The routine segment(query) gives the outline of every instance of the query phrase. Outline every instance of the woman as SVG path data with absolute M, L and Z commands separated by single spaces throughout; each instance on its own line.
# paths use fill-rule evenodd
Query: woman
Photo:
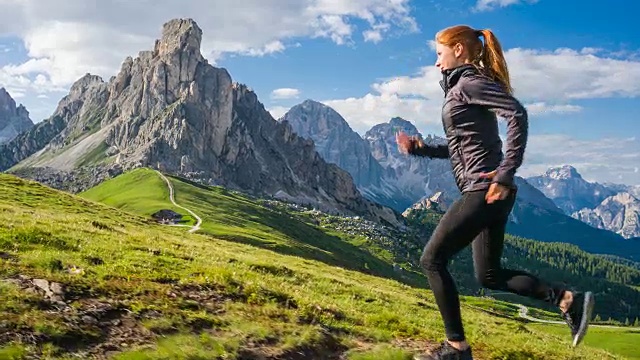
M 398 132 L 396 139 L 400 151 L 408 154 L 433 158 L 450 158 L 453 171 L 461 196 L 445 213 L 425 247 L 420 261 L 434 295 L 445 325 L 447 339 L 432 355 L 420 355 L 415 359 L 472 359 L 471 349 L 466 341 L 462 323 L 457 289 L 447 267 L 448 261 L 467 245 L 472 244 L 476 277 L 485 288 L 505 291 L 549 302 L 558 306 L 572 333 L 574 347 L 585 335 L 594 304 L 593 294 L 577 292 L 551 286 L 527 272 L 501 268 L 501 259 L 506 225 L 516 197 L 517 189 L 514 183 L 514 175 L 522 162 L 528 134 L 527 112 L 520 102 L 513 97 L 507 65 L 499 42 L 490 30 L 477 30 L 461 25 L 442 30 L 436 36 L 437 66 L 443 74 L 442 86 L 445 96 L 442 112 L 442 122 L 448 145 L 428 146 L 418 138 Z M 506 156 L 502 152 L 502 146 L 497 123 L 497 115 L 507 120 Z

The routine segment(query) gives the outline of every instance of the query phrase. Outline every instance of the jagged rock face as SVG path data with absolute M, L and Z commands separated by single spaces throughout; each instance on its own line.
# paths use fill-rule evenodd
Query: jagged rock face
M 184 20 L 174 20 L 164 25 L 162 38 L 156 42 L 154 51 L 144 51 L 134 60 L 128 57 L 123 64 L 120 72 L 110 86 L 110 100 L 107 106 L 109 119 L 114 119 L 106 140 L 117 152 L 119 161 L 138 165 L 154 165 L 160 162 L 170 171 L 216 170 L 220 165 L 217 160 L 222 154 L 228 132 L 234 119 L 234 88 L 228 71 L 210 66 L 200 53 L 202 32 L 195 22 Z
M 597 228 L 609 230 L 617 233 L 626 238 L 640 237 L 640 200 L 625 191 L 609 197 L 593 209 L 584 208 L 572 214 L 573 217 Z
M 452 174 L 449 159 L 431 159 L 412 156 L 400 153 L 395 139 L 396 132 L 400 130 L 410 135 L 421 135 L 412 123 L 400 118 L 393 118 L 387 123 L 378 124 L 365 133 L 364 138 L 369 142 L 373 156 L 387 171 L 391 172 L 396 180 L 395 184 L 402 194 L 414 201 L 433 194 L 438 191 L 444 191 L 451 200 L 455 199 L 459 193 Z M 429 135 L 424 140 L 427 144 L 446 143 L 445 139 Z
M 116 166 L 124 171 L 141 166 L 150 166 L 205 182 L 218 184 L 263 195 L 271 195 L 316 206 L 321 209 L 363 215 L 375 220 L 383 219 L 397 225 L 401 219 L 389 209 L 373 204 L 361 196 L 348 173 L 335 165 L 327 164 L 315 150 L 313 142 L 296 136 L 289 124 L 276 122 L 258 100 L 256 95 L 244 85 L 234 84 L 228 72 L 207 63 L 200 51 L 202 31 L 194 21 L 189 19 L 174 19 L 163 25 L 162 37 L 156 41 L 153 51 L 141 51 L 138 57 L 125 59 L 118 74 L 105 83 L 100 78 L 87 75 L 75 83 L 69 95 L 63 99 L 49 122 L 59 121 L 63 128 L 46 146 L 18 165 L 72 169 L 81 165 Z
M 384 170 L 372 155 L 369 143 L 352 130 L 345 119 L 332 108 L 320 103 L 311 100 L 307 100 L 293 107 L 280 120 L 288 122 L 296 133 L 303 137 L 312 139 L 319 154 L 328 162 L 333 163 L 350 173 L 358 187 L 379 186 L 384 174 Z
M 34 125 L 32 121 L 29 117 L 29 113 L 23 105 L 16 106 L 14 99 L 10 95 L 5 88 L 0 88 L 0 144 L 6 143 L 12 140 L 19 134 L 29 129 Z
M 605 198 L 615 195 L 616 191 L 610 189 L 603 185 L 596 183 L 591 183 L 584 180 L 574 167 L 565 164 L 564 166 L 551 168 L 541 175 L 527 178 L 527 181 L 555 202 L 555 204 L 569 215 L 584 208 L 592 209 L 602 202 Z

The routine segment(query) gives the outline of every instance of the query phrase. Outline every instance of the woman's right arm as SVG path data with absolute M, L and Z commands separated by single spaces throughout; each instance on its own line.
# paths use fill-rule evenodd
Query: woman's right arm
M 409 150 L 409 154 L 425 157 L 434 158 L 445 159 L 450 157 L 449 150 L 447 145 L 428 145 L 421 141 L 414 140 Z

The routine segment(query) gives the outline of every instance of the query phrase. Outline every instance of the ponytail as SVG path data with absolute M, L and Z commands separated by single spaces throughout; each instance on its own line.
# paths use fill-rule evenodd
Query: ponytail
M 506 91 L 511 94 L 513 91 L 511 84 L 508 68 L 500 43 L 491 30 L 487 29 L 475 31 L 483 36 L 485 40 L 482 52 L 482 61 L 483 67 L 487 75 L 504 86 Z

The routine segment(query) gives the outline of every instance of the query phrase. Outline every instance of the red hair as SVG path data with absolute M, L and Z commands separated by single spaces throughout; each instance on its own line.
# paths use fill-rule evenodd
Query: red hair
M 459 43 L 467 50 L 467 61 L 479 67 L 483 73 L 504 86 L 508 93 L 513 93 L 508 69 L 501 45 L 496 37 L 490 29 L 477 30 L 465 25 L 457 25 L 442 30 L 436 34 L 436 41 L 448 47 L 452 47 Z M 480 36 L 484 36 L 484 43 L 480 40 Z

